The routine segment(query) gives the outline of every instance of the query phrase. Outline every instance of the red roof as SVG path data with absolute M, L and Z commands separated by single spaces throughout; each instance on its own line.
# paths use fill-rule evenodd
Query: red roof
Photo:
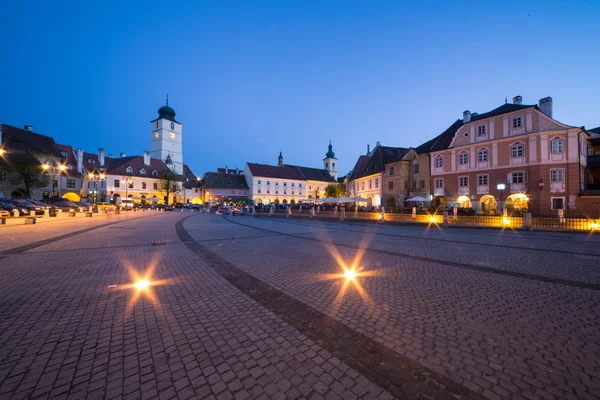
M 290 168 L 286 166 L 274 166 L 262 164 L 248 163 L 247 164 L 253 176 L 258 177 L 266 177 L 286 179 L 301 180 L 305 180 L 294 168 Z

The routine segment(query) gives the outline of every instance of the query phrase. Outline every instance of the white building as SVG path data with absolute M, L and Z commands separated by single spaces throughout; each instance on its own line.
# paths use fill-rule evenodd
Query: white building
M 332 174 L 337 174 L 337 163 L 330 143 L 328 152 L 324 160 L 325 169 L 321 169 L 284 164 L 282 154 L 280 153 L 277 166 L 252 163 L 246 163 L 244 170 L 250 198 L 258 203 L 267 204 L 274 203 L 294 204 L 303 199 L 324 197 L 324 191 L 327 185 L 338 183 Z

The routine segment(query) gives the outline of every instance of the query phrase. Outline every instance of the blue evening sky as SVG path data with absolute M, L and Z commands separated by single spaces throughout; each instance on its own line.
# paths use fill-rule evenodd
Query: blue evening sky
M 57 141 L 92 152 L 103 146 L 107 153 L 140 154 L 150 146 L 150 123 L 167 96 L 184 128 L 184 160 L 197 175 L 225 166 L 243 168 L 245 161 L 275 164 L 280 149 L 286 163 L 320 167 L 330 138 L 339 161 L 340 175 L 349 171 L 360 154 L 377 141 L 389 146 L 416 146 L 442 132 L 467 109 L 482 114 L 521 94 L 525 104 L 533 104 L 546 95 L 554 98 L 554 117 L 564 123 L 591 128 L 600 125 L 600 1 L 417 1 L 365 2 L 341 1 L 213 1 L 138 1 L 3 1 L 0 31 L 0 121 L 15 126 L 32 125 L 37 132 L 53 136 Z

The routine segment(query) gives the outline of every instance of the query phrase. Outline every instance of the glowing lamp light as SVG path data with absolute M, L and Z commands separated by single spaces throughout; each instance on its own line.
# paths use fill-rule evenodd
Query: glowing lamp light
M 4 154 L 5 150 L 0 148 L 0 156 Z
M 66 168 L 66 166 L 62 165 L 60 165 L 59 168 L 60 171 L 64 171 Z
M 93 179 L 94 175 L 95 174 L 91 173 L 87 176 L 91 179 Z
M 105 178 L 105 174 L 100 174 L 100 179 L 104 179 Z
M 349 270 L 349 269 L 344 272 L 344 277 L 348 280 L 353 280 L 355 279 L 357 275 L 355 271 L 353 270 Z
M 150 282 L 142 279 L 142 280 L 137 281 L 133 286 L 137 289 L 139 290 L 143 290 L 147 289 L 150 285 Z
M 504 225 L 509 225 L 510 223 L 510 219 L 507 217 L 503 217 L 503 221 Z
M 594 222 L 590 224 L 590 228 L 593 230 L 598 230 L 599 226 L 599 224 L 595 222 Z
M 430 216 L 429 219 L 431 223 L 435 223 L 436 221 L 436 220 L 435 216 Z
M 49 169 L 49 165 L 47 164 L 43 164 L 42 166 L 44 170 L 48 170 Z

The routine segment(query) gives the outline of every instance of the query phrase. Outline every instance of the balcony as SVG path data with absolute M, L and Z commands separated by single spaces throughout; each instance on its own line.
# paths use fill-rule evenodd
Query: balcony
M 600 154 L 595 154 L 597 155 L 593 155 L 587 156 L 587 165 L 590 167 L 600 167 Z

